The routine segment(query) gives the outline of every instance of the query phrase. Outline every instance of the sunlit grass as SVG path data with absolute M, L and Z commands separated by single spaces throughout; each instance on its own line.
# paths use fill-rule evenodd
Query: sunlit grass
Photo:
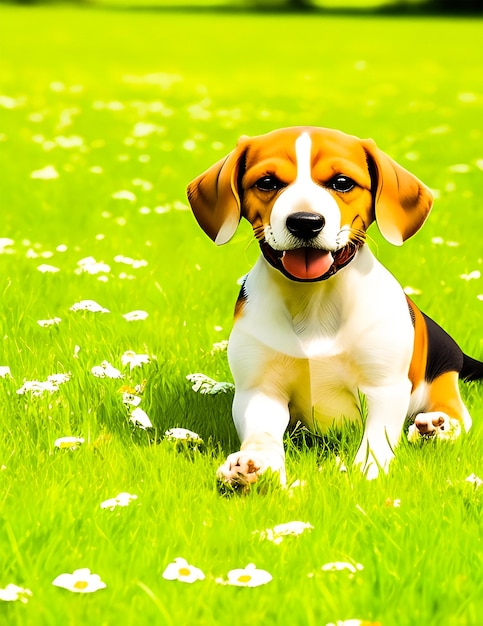
M 468 353 L 482 357 L 482 260 L 480 231 L 482 87 L 478 56 L 481 26 L 477 21 L 363 19 L 145 14 L 122 12 L 2 7 L 0 110 L 1 227 L 0 232 L 0 394 L 0 483 L 0 590 L 13 583 L 33 592 L 22 601 L 0 601 L 0 623 L 16 625 L 115 624 L 230 624 L 274 624 L 317 625 L 357 618 L 389 625 L 476 625 L 482 612 L 481 489 L 465 478 L 482 474 L 482 389 L 477 383 L 462 388 L 475 423 L 470 435 L 453 444 L 401 445 L 390 475 L 370 484 L 349 467 L 360 435 L 353 430 L 324 440 L 300 432 L 286 441 L 289 490 L 280 490 L 268 477 L 246 497 L 219 495 L 214 478 L 216 468 L 238 443 L 230 417 L 232 393 L 226 386 L 216 395 L 196 393 L 186 375 L 201 373 L 218 382 L 232 382 L 222 342 L 228 338 L 239 280 L 258 255 L 248 227 L 243 225 L 232 244 L 218 249 L 204 236 L 187 209 L 185 186 L 192 178 L 231 149 L 240 134 L 254 134 L 290 124 L 318 124 L 369 137 L 437 192 L 436 208 L 422 232 L 400 249 L 392 248 L 371 229 L 371 247 L 413 294 L 418 305 L 448 329 Z M 107 586 L 89 595 L 51 585 L 57 576 L 86 567 Z M 254 590 L 216 583 L 250 564 L 269 573 L 273 580 Z M 178 557 L 206 576 L 191 585 L 163 578 L 163 572 Z M 296 520 L 314 528 L 277 543 L 263 539 L 260 532 Z M 188 446 L 164 437 L 165 431 L 179 426 L 198 433 L 205 444 Z M 47 382 L 56 373 L 69 378 L 38 396 L 19 392 L 27 381 Z M 321 567 L 334 561 L 362 565 L 362 570 L 325 571 Z M 146 414 L 154 427 L 144 429 L 130 421 L 136 407 Z M 105 361 L 124 378 L 93 375 Z M 83 439 L 75 449 L 56 444 L 64 436 Z M 73 306 L 84 301 L 97 302 L 100 312 Z M 125 354 L 147 356 L 131 368 Z M 125 393 L 140 399 L 139 405 L 126 403 Z M 100 506 L 118 498 L 127 505 Z M 45 264 L 59 271 L 38 271 Z

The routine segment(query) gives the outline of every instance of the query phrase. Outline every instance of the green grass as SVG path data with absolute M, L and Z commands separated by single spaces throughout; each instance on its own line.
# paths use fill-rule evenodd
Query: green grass
M 357 472 L 339 473 L 334 457 L 338 453 L 348 464 L 358 442 L 346 436 L 334 451 L 288 442 L 288 481 L 303 480 L 306 485 L 289 493 L 265 484 L 246 497 L 220 498 L 214 482 L 215 468 L 238 443 L 230 418 L 231 395 L 201 396 L 192 391 L 184 376 L 200 371 L 219 381 L 231 381 L 225 353 L 212 352 L 212 344 L 228 337 L 238 280 L 258 256 L 246 225 L 231 244 L 217 250 L 198 228 L 186 206 L 184 190 L 188 181 L 231 149 L 240 134 L 255 134 L 291 124 L 316 124 L 374 138 L 383 149 L 439 192 L 435 209 L 424 229 L 401 249 L 390 247 L 371 229 L 375 253 L 403 283 L 421 291 L 414 299 L 473 355 L 482 356 L 482 278 L 466 281 L 459 276 L 481 268 L 481 147 L 482 133 L 481 22 L 465 20 L 304 18 L 111 12 L 98 10 L 1 7 L 0 102 L 1 236 L 15 241 L 0 257 L 0 366 L 10 366 L 12 377 L 0 378 L 0 485 L 0 588 L 12 582 L 33 590 L 29 604 L 0 603 L 1 625 L 188 625 L 264 624 L 318 625 L 354 618 L 380 622 L 384 626 L 479 626 L 483 612 L 481 529 L 482 493 L 464 480 L 472 472 L 482 476 L 483 390 L 477 383 L 462 388 L 475 423 L 470 435 L 452 445 L 409 446 L 403 439 L 390 475 L 368 484 Z M 108 587 L 90 596 L 75 595 L 50 585 L 56 575 L 85 566 L 100 575 Z M 151 433 L 131 428 L 119 391 L 121 384 L 137 384 L 147 380 L 141 405 L 155 425 Z M 217 585 L 215 579 L 251 562 L 273 574 L 273 582 L 255 590 Z M 175 425 L 195 430 L 208 442 L 204 451 L 191 456 L 177 453 L 161 435 Z M 293 519 L 312 523 L 313 531 L 273 546 L 252 533 Z M 207 580 L 190 585 L 162 580 L 164 567 L 178 555 L 204 570 Z M 25 380 L 40 380 L 60 371 L 73 374 L 54 394 L 36 398 L 16 393 Z M 110 265 L 106 283 L 92 275 L 75 273 L 78 261 L 90 255 Z M 330 561 L 354 561 L 365 566 L 354 578 L 320 571 Z M 89 370 L 106 359 L 126 374 L 124 381 L 95 378 Z M 152 355 L 152 362 L 129 373 L 119 361 L 125 350 Z M 99 504 L 125 490 L 139 497 L 126 508 L 104 511 Z M 73 312 L 69 308 L 81 299 L 94 299 L 112 312 L 108 314 Z M 67 435 L 83 436 L 87 442 L 76 451 L 54 449 L 55 438 Z M 57 180 L 31 179 L 31 173 L 51 165 L 59 173 Z M 117 254 L 148 262 L 137 270 L 113 261 Z M 121 315 L 140 308 L 150 313 L 146 321 L 128 322 Z M 60 137 L 82 137 L 81 146 L 64 148 Z M 36 320 L 61 317 L 57 327 L 41 329 Z M 113 199 L 114 192 L 134 191 L 136 201 Z M 54 275 L 37 271 L 42 262 L 60 268 Z M 387 500 L 401 499 L 401 507 L 387 506 Z

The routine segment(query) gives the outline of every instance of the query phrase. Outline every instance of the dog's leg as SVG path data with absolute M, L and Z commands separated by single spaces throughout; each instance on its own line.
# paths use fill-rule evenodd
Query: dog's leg
M 470 429 L 472 421 L 467 409 L 461 398 L 458 385 L 458 372 L 447 372 L 434 379 L 429 386 L 429 399 L 427 412 L 419 413 L 416 417 L 414 423 L 416 429 L 415 434 L 453 439 L 461 433 L 461 426 L 466 432 Z
M 380 468 L 387 472 L 391 461 L 394 456 L 394 449 L 397 445 L 401 435 L 409 404 L 411 386 L 409 380 L 404 380 L 397 384 L 389 385 L 382 384 L 377 387 L 367 387 L 360 390 L 365 394 L 367 403 L 367 418 L 363 438 L 353 464 L 359 466 L 369 480 L 377 478 Z
M 233 485 L 245 485 L 255 482 L 262 473 L 268 469 L 279 473 L 282 485 L 286 483 L 285 468 L 285 455 L 283 445 L 283 436 L 289 422 L 289 414 L 288 403 L 286 399 L 277 399 L 269 397 L 260 391 L 254 389 L 246 391 L 236 391 L 233 406 L 233 417 L 241 443 L 240 451 L 230 454 L 225 462 L 217 471 L 217 478 L 223 482 Z

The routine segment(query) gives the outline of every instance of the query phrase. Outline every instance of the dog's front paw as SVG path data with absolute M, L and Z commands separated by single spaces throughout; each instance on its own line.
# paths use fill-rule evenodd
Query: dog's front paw
M 224 464 L 219 467 L 216 475 L 218 480 L 226 484 L 234 486 L 247 486 L 257 481 L 258 478 L 265 468 L 262 458 L 258 455 L 240 451 L 229 455 Z
M 224 464 L 219 467 L 216 474 L 217 479 L 222 483 L 234 487 L 247 487 L 256 482 L 262 474 L 268 469 L 279 472 L 280 480 L 283 484 L 285 480 L 285 476 L 283 467 L 278 467 L 278 463 L 271 463 L 269 459 L 256 452 L 252 452 L 248 451 L 240 451 L 229 455 Z
M 408 430 L 408 440 L 413 443 L 422 437 L 426 438 L 433 437 L 445 440 L 455 440 L 461 433 L 461 425 L 458 419 L 448 417 L 446 413 L 439 411 L 433 412 L 421 413 L 416 416 L 414 423 Z

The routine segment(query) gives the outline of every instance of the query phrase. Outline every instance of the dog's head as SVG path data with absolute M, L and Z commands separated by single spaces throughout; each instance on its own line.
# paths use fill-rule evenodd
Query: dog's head
M 381 151 L 371 139 L 363 140 L 335 130 L 311 127 L 293 127 L 254 137 L 242 137 L 233 151 L 188 185 L 188 197 L 195 216 L 203 230 L 219 245 L 227 242 L 234 234 L 242 215 L 250 222 L 266 259 L 290 279 L 300 281 L 317 281 L 327 278 L 350 261 L 358 247 L 364 243 L 367 228 L 375 219 L 383 236 L 393 244 L 400 245 L 422 226 L 431 208 L 433 195 L 424 184 Z

